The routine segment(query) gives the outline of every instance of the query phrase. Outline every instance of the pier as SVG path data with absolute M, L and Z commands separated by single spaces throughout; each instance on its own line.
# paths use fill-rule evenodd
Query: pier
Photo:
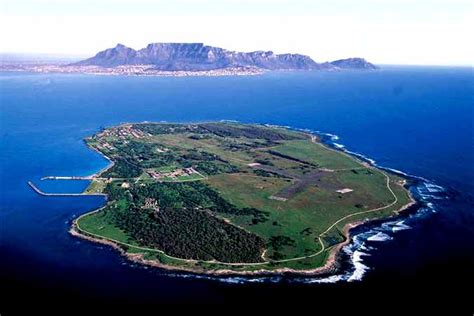
M 107 196 L 106 194 L 98 193 L 86 194 L 88 193 L 46 193 L 39 189 L 32 181 L 28 181 L 28 185 L 38 194 L 42 196 L 55 197 L 65 197 L 84 196 Z
M 92 180 L 93 178 L 93 176 L 44 176 L 46 177 L 42 177 L 41 180 Z

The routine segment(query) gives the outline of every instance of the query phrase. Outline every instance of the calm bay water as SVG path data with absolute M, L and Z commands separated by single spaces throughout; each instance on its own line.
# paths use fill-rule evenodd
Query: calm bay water
M 10 73 L 0 73 L 0 186 L 0 246 L 3 259 L 0 264 L 2 279 L 34 289 L 46 289 L 52 293 L 102 299 L 126 298 L 134 302 L 199 301 L 223 302 L 242 289 L 273 292 L 297 287 L 308 293 L 329 288 L 345 289 L 354 286 L 346 280 L 362 280 L 355 283 L 374 286 L 396 282 L 411 282 L 462 277 L 449 275 L 452 268 L 472 267 L 474 260 L 474 113 L 474 80 L 471 68 L 387 67 L 377 72 L 305 73 L 275 73 L 254 77 L 159 78 Z M 68 234 L 70 223 L 77 216 L 100 206 L 104 201 L 100 197 L 49 198 L 36 195 L 26 184 L 30 179 L 46 190 L 58 192 L 83 190 L 85 182 L 41 183 L 39 178 L 49 175 L 89 175 L 106 166 L 107 161 L 84 145 L 83 138 L 104 127 L 124 122 L 163 121 L 185 122 L 222 119 L 283 125 L 338 135 L 326 137 L 329 143 L 374 159 L 378 165 L 398 170 L 421 178 L 412 189 L 422 203 L 419 211 L 387 224 L 380 223 L 358 230 L 355 243 L 346 249 L 346 267 L 336 278 L 306 279 L 288 277 L 245 280 L 238 278 L 209 279 L 146 268 L 129 263 L 111 249 L 74 238 Z M 318 282 L 339 281 L 330 285 Z

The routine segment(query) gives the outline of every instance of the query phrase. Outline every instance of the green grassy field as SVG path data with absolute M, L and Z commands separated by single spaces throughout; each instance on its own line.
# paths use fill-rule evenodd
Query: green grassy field
M 80 229 L 85 231 L 91 234 L 104 236 L 109 239 L 116 240 L 125 243 L 133 243 L 133 239 L 131 241 L 127 234 L 112 224 L 109 214 L 105 212 L 98 212 L 83 217 L 78 221 L 78 225 Z
M 165 124 L 133 125 L 136 131 L 144 130 L 151 135 L 140 139 L 124 136 L 113 128 L 88 140 L 90 146 L 102 151 L 101 142 L 112 144 L 118 152 L 107 153 L 113 157 L 126 157 L 128 162 L 115 172 L 127 175 L 143 165 L 142 175 L 130 182 L 131 186 L 126 188 L 99 180 L 93 180 L 87 192 L 103 192 L 113 197 L 103 211 L 81 217 L 77 225 L 84 231 L 133 246 L 126 251 L 144 254 L 147 258 L 178 267 L 203 271 L 230 269 L 237 271 L 270 270 L 287 267 L 302 271 L 324 265 L 332 247 L 345 240 L 342 230 L 345 224 L 363 220 L 393 216 L 398 209 L 410 202 L 409 194 L 401 184 L 403 179 L 374 168 L 344 153 L 330 149 L 312 139 L 306 134 L 279 128 L 225 123 L 210 124 L 178 125 L 169 126 Z M 250 261 L 232 265 L 221 261 L 197 259 L 185 242 L 181 240 L 183 260 L 160 253 L 160 237 L 150 227 L 167 218 L 166 212 L 158 211 L 138 222 L 149 233 L 140 238 L 141 231 L 130 233 L 126 225 L 134 220 L 127 210 L 131 208 L 141 209 L 146 198 L 160 206 L 183 207 L 182 212 L 191 212 L 190 206 L 201 220 L 207 221 L 208 213 L 218 221 L 204 222 L 200 225 L 233 225 L 233 232 L 243 238 L 256 238 L 261 246 L 247 252 L 258 251 L 259 262 Z M 158 184 L 143 171 L 151 166 L 159 172 L 172 172 L 177 168 L 193 166 L 203 175 L 195 174 L 163 179 L 181 186 Z M 239 243 L 226 239 L 226 247 L 238 252 Z M 175 226 L 185 237 L 189 229 L 200 229 L 196 228 Z M 213 247 L 220 247 L 222 240 L 210 238 Z M 167 149 L 166 153 L 153 150 L 154 146 Z M 349 193 L 338 193 L 342 189 L 351 189 Z M 155 247 L 157 252 L 144 250 Z M 168 200 L 183 202 L 169 204 Z
M 361 167 L 360 163 L 351 157 L 323 146 L 319 143 L 315 143 L 304 140 L 299 140 L 297 141 L 291 141 L 275 147 L 271 150 L 305 161 L 312 163 L 324 168 L 335 169 L 339 169 L 356 168 Z

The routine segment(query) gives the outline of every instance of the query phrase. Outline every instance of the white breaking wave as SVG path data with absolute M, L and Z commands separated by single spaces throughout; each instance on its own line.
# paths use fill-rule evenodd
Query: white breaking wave
M 404 220 L 400 220 L 402 221 L 397 221 L 387 222 L 382 224 L 381 227 L 384 232 L 389 232 L 396 233 L 394 232 L 410 229 L 412 228 L 406 224 Z
M 331 137 L 329 138 L 333 141 L 335 141 L 339 140 L 339 136 L 334 134 L 327 133 L 324 135 Z
M 367 270 L 369 270 L 369 267 L 363 264 L 363 260 L 362 257 L 367 255 L 369 255 L 365 253 L 360 251 L 355 250 L 352 256 L 352 262 L 355 268 L 351 275 L 350 276 L 347 280 L 349 282 L 358 281 L 362 280 L 363 277 Z
M 411 227 L 405 224 L 404 221 L 401 221 L 397 223 L 396 224 L 392 229 L 392 232 L 395 232 L 404 230 L 411 229 Z
M 378 232 L 378 233 L 366 239 L 369 241 L 384 241 L 391 240 L 392 238 L 392 237 L 382 232 Z
M 446 189 L 438 185 L 434 184 L 431 182 L 424 182 L 416 187 L 416 191 L 423 201 L 441 200 L 446 199 L 449 197 L 446 193 Z M 432 202 L 429 206 L 428 203 L 427 206 L 431 208 L 432 206 Z
M 367 245 L 364 243 L 362 243 L 359 247 L 358 249 L 360 250 L 367 251 L 374 250 L 375 248 L 371 246 Z
M 348 279 L 344 276 L 346 275 L 334 275 L 323 278 L 308 278 L 300 279 L 302 278 L 296 279 L 294 280 L 301 283 L 311 284 L 318 283 L 316 284 L 321 284 L 334 283 L 347 280 Z
M 332 141 L 336 141 L 340 139 L 338 135 L 330 133 L 320 132 L 322 131 L 316 131 L 308 129 L 296 129 L 298 130 L 308 132 L 312 134 L 314 134 L 328 137 Z
M 385 168 L 385 169 L 394 173 L 399 174 L 405 176 L 412 176 L 404 172 L 397 169 L 391 168 Z
M 376 162 L 375 160 L 368 157 L 362 154 L 352 151 L 345 149 L 345 145 L 343 150 L 344 152 L 357 157 L 364 161 L 368 162 L 372 165 L 377 167 Z M 333 142 L 332 144 L 335 146 Z
M 429 192 L 434 193 L 443 192 L 445 191 L 444 188 L 438 185 L 432 184 L 434 183 L 425 183 L 425 186 Z
M 186 279 L 195 279 L 212 280 L 232 284 L 257 283 L 265 283 L 263 282 L 272 283 L 277 283 L 282 280 L 282 276 L 261 276 L 251 277 L 229 276 L 224 276 L 220 277 L 211 275 L 193 274 L 174 272 L 165 271 L 164 273 L 168 276 L 181 278 Z
M 315 284 L 321 284 L 343 282 L 343 281 L 348 282 L 360 281 L 368 270 L 371 270 L 368 266 L 363 263 L 363 256 L 370 256 L 370 254 L 360 250 L 366 250 L 366 251 L 374 249 L 373 247 L 367 246 L 361 237 L 362 235 L 366 235 L 368 233 L 363 233 L 354 237 L 352 243 L 344 247 L 343 247 L 342 251 L 349 255 L 352 268 L 347 270 L 340 274 L 333 275 L 321 278 L 300 278 L 293 280 L 300 283 Z

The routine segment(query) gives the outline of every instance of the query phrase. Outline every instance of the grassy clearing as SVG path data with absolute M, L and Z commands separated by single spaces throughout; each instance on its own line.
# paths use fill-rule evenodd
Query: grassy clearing
M 110 213 L 103 211 L 99 211 L 101 212 L 92 213 L 84 216 L 77 220 L 77 224 L 80 229 L 89 233 L 106 237 L 106 238 L 126 243 L 135 244 L 129 237 L 127 234 L 112 224 L 113 222 L 110 217 Z
M 169 166 L 164 166 L 156 168 L 154 169 L 158 172 L 163 173 L 167 173 L 172 172 L 179 168 L 179 166 L 175 165 L 167 165 Z

